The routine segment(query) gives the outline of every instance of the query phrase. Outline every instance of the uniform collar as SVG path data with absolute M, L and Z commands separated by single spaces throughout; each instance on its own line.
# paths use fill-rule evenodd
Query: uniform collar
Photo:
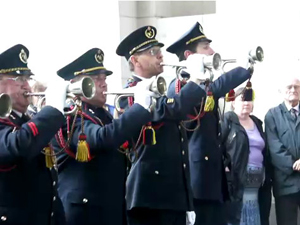
M 82 105 L 82 109 L 86 112 L 88 112 L 92 114 L 97 114 L 97 113 L 106 111 L 107 110 L 103 107 L 105 106 L 101 107 L 96 106 L 86 103 L 87 102 L 83 102 Z
M 137 81 L 141 81 L 147 79 L 145 78 L 140 76 L 134 73 L 132 73 L 133 78 L 136 78 L 137 78 Z M 135 80 L 136 80 L 136 79 L 135 79 Z
M 21 118 L 23 114 L 20 112 L 16 110 L 13 110 L 14 113 Z

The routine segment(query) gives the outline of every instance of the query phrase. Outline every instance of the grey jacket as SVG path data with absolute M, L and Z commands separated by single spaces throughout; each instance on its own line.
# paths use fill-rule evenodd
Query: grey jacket
M 269 110 L 265 118 L 265 124 L 267 139 L 270 151 L 272 165 L 274 166 L 273 187 L 274 197 L 278 196 L 290 194 L 300 191 L 300 172 L 294 171 L 292 167 L 295 161 L 300 158 L 300 117 L 298 116 L 296 123 L 292 117 L 290 112 L 287 109 L 284 103 Z

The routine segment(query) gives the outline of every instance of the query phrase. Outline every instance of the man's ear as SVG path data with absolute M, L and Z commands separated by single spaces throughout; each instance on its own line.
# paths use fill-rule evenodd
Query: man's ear
M 185 50 L 184 52 L 184 56 L 186 60 L 190 54 L 191 55 L 194 53 L 189 50 Z
M 135 56 L 133 54 L 130 58 L 130 61 L 134 66 L 137 60 Z

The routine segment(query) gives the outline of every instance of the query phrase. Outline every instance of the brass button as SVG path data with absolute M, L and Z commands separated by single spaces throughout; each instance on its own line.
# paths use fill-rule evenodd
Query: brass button
M 184 142 L 184 138 L 181 138 L 181 141 Z
M 51 215 L 52 218 L 54 216 L 54 212 L 52 212 Z
M 160 171 L 155 171 L 155 175 L 156 173 L 158 176 L 159 172 Z
M 183 167 L 186 168 L 186 164 L 183 164 Z
M 219 147 L 220 149 L 221 145 L 220 143 L 218 147 Z
M 181 126 L 179 124 L 178 129 L 181 130 Z
M 8 220 L 7 219 L 7 217 L 5 216 L 1 216 L 1 220 L 4 221 Z
M 208 156 L 205 156 L 205 160 L 208 160 L 209 159 Z
M 87 203 L 88 201 L 88 199 L 84 198 L 83 199 L 83 203 Z
M 183 155 L 185 155 L 185 151 L 183 149 L 182 154 Z
M 53 199 L 54 202 L 56 200 L 56 196 L 54 196 Z
M 56 181 L 53 181 L 53 186 L 57 185 L 56 184 Z
M 221 136 L 221 133 L 219 131 L 218 136 Z

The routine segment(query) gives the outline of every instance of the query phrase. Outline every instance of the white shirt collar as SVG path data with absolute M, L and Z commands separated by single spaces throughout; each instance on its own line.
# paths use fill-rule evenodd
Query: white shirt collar
M 140 76 L 135 74 L 136 73 L 132 73 L 132 76 L 134 76 L 142 80 L 145 80 L 146 78 Z
M 292 105 L 289 105 L 285 104 L 289 112 L 293 107 L 298 113 L 299 111 L 299 102 L 296 106 L 292 107 L 290 106 Z
M 22 117 L 22 113 L 16 110 L 13 110 L 13 112 L 17 114 L 20 118 Z

